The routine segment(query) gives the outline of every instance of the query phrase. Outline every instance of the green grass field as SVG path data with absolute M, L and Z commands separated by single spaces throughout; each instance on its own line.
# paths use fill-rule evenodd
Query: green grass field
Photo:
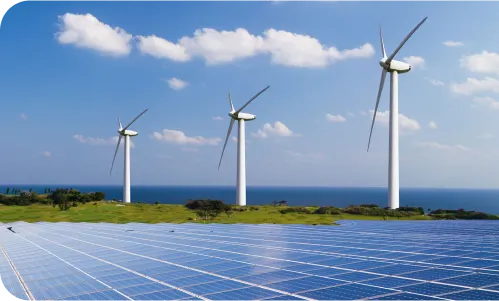
M 204 221 L 199 219 L 194 212 L 181 205 L 169 205 L 131 204 L 118 207 L 116 203 L 98 202 L 96 206 L 90 203 L 73 207 L 68 211 L 60 211 L 58 207 L 37 204 L 28 206 L 0 206 L 0 222 L 6 223 L 15 221 L 36 222 L 42 221 L 49 222 L 97 222 L 120 223 L 138 222 L 143 223 L 159 223 L 163 222 L 174 223 L 190 222 L 195 223 L 242 223 L 255 224 L 264 223 L 287 224 L 313 224 L 332 225 L 338 219 L 361 220 L 382 220 L 381 217 L 344 214 L 340 217 L 335 215 L 290 213 L 282 214 L 278 211 L 279 207 L 267 206 L 256 206 L 259 210 L 235 212 L 229 218 L 224 212 L 212 221 Z M 432 218 L 425 216 L 417 216 L 408 218 L 400 218 L 400 220 L 427 220 Z M 307 207 L 312 210 L 319 207 Z M 388 218 L 393 221 L 398 218 Z

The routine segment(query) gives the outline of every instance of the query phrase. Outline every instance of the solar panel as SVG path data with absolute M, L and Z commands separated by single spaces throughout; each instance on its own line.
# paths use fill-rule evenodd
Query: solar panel
M 20 299 L 85 300 L 289 300 L 324 299 L 349 300 L 357 299 L 384 300 L 499 299 L 499 241 L 495 238 L 499 233 L 499 221 L 341 221 L 341 226 L 213 224 L 181 224 L 33 223 L 18 222 L 10 224 L 17 233 L 13 233 L 0 224 L 0 273 L 2 281 L 7 290 Z

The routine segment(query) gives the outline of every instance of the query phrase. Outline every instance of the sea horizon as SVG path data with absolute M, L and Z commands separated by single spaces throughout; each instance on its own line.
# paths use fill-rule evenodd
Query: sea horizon
M 247 205 L 270 205 L 274 201 L 286 200 L 288 205 L 297 206 L 325 206 L 346 207 L 350 205 L 375 204 L 384 207 L 388 205 L 388 187 L 361 187 L 295 186 L 254 186 L 247 186 Z M 499 189 L 487 188 L 440 188 L 400 187 L 400 206 L 406 206 L 423 207 L 425 211 L 437 209 L 461 209 L 479 211 L 494 214 L 499 214 Z M 186 185 L 132 185 L 131 190 L 132 202 L 175 204 L 183 204 L 190 199 L 219 199 L 228 204 L 235 204 L 236 194 L 236 186 Z M 43 193 L 45 188 L 73 188 L 85 193 L 89 192 L 100 191 L 106 194 L 106 200 L 122 200 L 122 185 L 90 185 L 48 184 L 40 185 L 20 184 L 2 185 L 0 187 L 0 192 L 4 194 L 8 187 L 26 190 L 32 189 L 38 193 Z

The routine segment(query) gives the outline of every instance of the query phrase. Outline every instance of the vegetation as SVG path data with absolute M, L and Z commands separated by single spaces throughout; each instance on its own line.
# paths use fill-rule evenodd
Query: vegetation
M 0 203 L 12 206 L 0 206 L 0 222 L 9 222 L 18 221 L 35 222 L 39 221 L 54 222 L 62 221 L 71 222 L 101 222 L 124 223 L 132 222 L 153 223 L 165 222 L 176 223 L 192 222 L 197 223 L 248 223 L 257 224 L 261 223 L 290 224 L 334 225 L 337 220 L 345 219 L 352 220 L 410 220 L 447 219 L 499 219 L 499 217 L 479 212 L 459 210 L 434 210 L 425 215 L 422 207 L 404 207 L 394 210 L 373 205 L 358 205 L 345 208 L 309 206 L 288 206 L 284 203 L 273 203 L 267 206 L 238 206 L 226 204 L 219 200 L 188 200 L 185 205 L 170 205 L 157 203 L 147 204 L 140 202 L 129 204 L 123 204 L 112 201 L 101 201 L 105 196 L 100 193 L 93 193 L 83 194 L 76 190 L 56 189 L 45 195 L 21 191 L 19 195 L 0 196 Z
M 5 195 L 0 194 L 0 204 L 6 205 L 23 206 L 28 206 L 34 204 L 41 204 L 50 205 L 54 207 L 58 207 L 60 211 L 67 211 L 72 207 L 76 207 L 80 204 L 85 204 L 89 202 L 101 201 L 105 199 L 105 194 L 101 192 L 93 192 L 85 194 L 73 189 L 64 189 L 58 188 L 55 190 L 45 189 L 45 194 L 40 195 L 31 189 L 28 191 L 22 191 L 19 189 L 12 189 L 12 191 L 8 187 Z
M 460 219 L 468 220 L 473 219 L 473 220 L 480 219 L 484 219 L 495 220 L 499 219 L 498 215 L 493 215 L 481 212 L 471 211 L 465 211 L 464 209 L 452 210 L 446 210 L 438 209 L 430 212 L 428 215 L 435 219 L 449 219 L 453 220 Z

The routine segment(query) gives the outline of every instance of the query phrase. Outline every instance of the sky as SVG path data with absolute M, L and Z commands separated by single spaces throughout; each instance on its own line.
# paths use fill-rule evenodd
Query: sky
M 497 151 L 499 147 L 499 40 L 497 34 L 499 2 L 257 2 L 22 2 L 12 7 L 3 18 L 0 29 L 0 89 L 2 97 L 0 115 L 2 134 L 0 184 L 123 184 L 123 146 L 118 153 L 112 176 L 109 172 L 117 139 L 118 115 L 125 125 L 145 109 L 150 109 L 130 127 L 140 134 L 131 138 L 131 185 L 236 185 L 237 127 L 231 134 L 219 171 L 217 167 L 229 123 L 230 108 L 227 96 L 229 89 L 236 109 L 266 86 L 271 87 L 243 111 L 256 115 L 256 119 L 246 123 L 246 154 L 247 184 L 253 186 L 336 186 L 386 187 L 388 175 L 388 139 L 389 79 L 385 84 L 369 152 L 365 151 L 381 73 L 379 31 L 380 24 L 388 56 L 423 17 L 429 17 L 397 55 L 396 59 L 410 63 L 413 70 L 399 76 L 400 187 L 499 188 Z

